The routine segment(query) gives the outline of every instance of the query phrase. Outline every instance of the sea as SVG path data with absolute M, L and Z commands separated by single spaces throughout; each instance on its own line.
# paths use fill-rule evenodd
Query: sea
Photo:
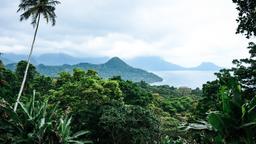
M 202 85 L 206 83 L 208 81 L 212 81 L 216 79 L 217 78 L 214 74 L 215 72 L 219 72 L 217 71 L 151 71 L 155 74 L 163 78 L 163 81 L 154 83 L 151 85 L 167 85 L 177 87 L 188 87 L 193 89 L 198 88 L 202 88 Z

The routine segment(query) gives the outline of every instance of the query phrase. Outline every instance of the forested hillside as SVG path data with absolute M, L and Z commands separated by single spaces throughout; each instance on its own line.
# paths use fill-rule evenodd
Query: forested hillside
M 94 69 L 102 78 L 107 78 L 105 79 L 115 76 L 121 76 L 123 79 L 128 80 L 135 81 L 133 82 L 145 81 L 149 83 L 157 82 L 161 82 L 162 78 L 154 74 L 141 69 L 131 67 L 119 58 L 115 57 L 103 64 L 98 64 L 82 63 L 74 65 L 68 65 L 68 64 L 57 66 L 49 66 L 41 64 L 37 66 L 36 67 L 38 71 L 39 72 L 44 75 L 49 76 L 56 76 L 61 72 L 72 72 L 74 68 L 80 68 L 84 70 Z M 9 64 L 5 66 L 10 70 L 14 71 L 16 67 L 16 64 Z

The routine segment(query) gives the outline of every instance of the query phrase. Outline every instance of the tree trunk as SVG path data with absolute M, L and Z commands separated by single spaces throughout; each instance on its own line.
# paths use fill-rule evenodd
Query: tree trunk
M 16 112 L 18 105 L 20 101 L 20 98 L 22 94 L 26 80 L 28 71 L 29 69 L 30 62 L 34 47 L 34 45 L 36 38 L 39 25 L 40 21 L 40 13 L 37 21 L 36 28 L 35 30 L 33 39 L 29 55 L 28 54 L 28 58 L 26 68 L 24 74 L 23 80 L 20 88 L 16 102 L 14 108 L 14 112 Z

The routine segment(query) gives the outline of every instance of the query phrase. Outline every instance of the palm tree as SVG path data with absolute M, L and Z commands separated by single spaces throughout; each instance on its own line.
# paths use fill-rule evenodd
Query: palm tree
M 32 22 L 31 23 L 35 29 L 34 35 L 30 51 L 28 56 L 26 69 L 25 70 L 23 79 L 18 95 L 14 108 L 15 113 L 16 112 L 20 98 L 22 94 L 26 80 L 32 53 L 33 52 L 35 40 L 36 38 L 39 25 L 41 16 L 43 16 L 43 18 L 45 18 L 47 23 L 50 22 L 52 23 L 52 26 L 54 26 L 56 22 L 55 6 L 58 4 L 60 4 L 60 2 L 56 0 L 21 0 L 21 2 L 17 11 L 17 12 L 21 12 L 22 10 L 22 14 L 20 16 L 20 21 L 26 20 L 30 18 L 32 19 Z

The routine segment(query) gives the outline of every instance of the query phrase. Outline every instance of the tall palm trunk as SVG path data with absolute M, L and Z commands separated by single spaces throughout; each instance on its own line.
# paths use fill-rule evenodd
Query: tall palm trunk
M 20 98 L 22 94 L 25 84 L 28 72 L 31 59 L 32 53 L 33 53 L 34 45 L 36 38 L 39 25 L 40 21 L 40 14 L 39 14 L 37 22 L 36 27 L 34 34 L 34 35 L 31 47 L 30 52 L 28 56 L 28 58 L 26 68 L 24 74 L 23 80 L 20 88 L 16 102 L 14 108 L 14 112 L 16 112 L 18 105 L 20 101 Z

